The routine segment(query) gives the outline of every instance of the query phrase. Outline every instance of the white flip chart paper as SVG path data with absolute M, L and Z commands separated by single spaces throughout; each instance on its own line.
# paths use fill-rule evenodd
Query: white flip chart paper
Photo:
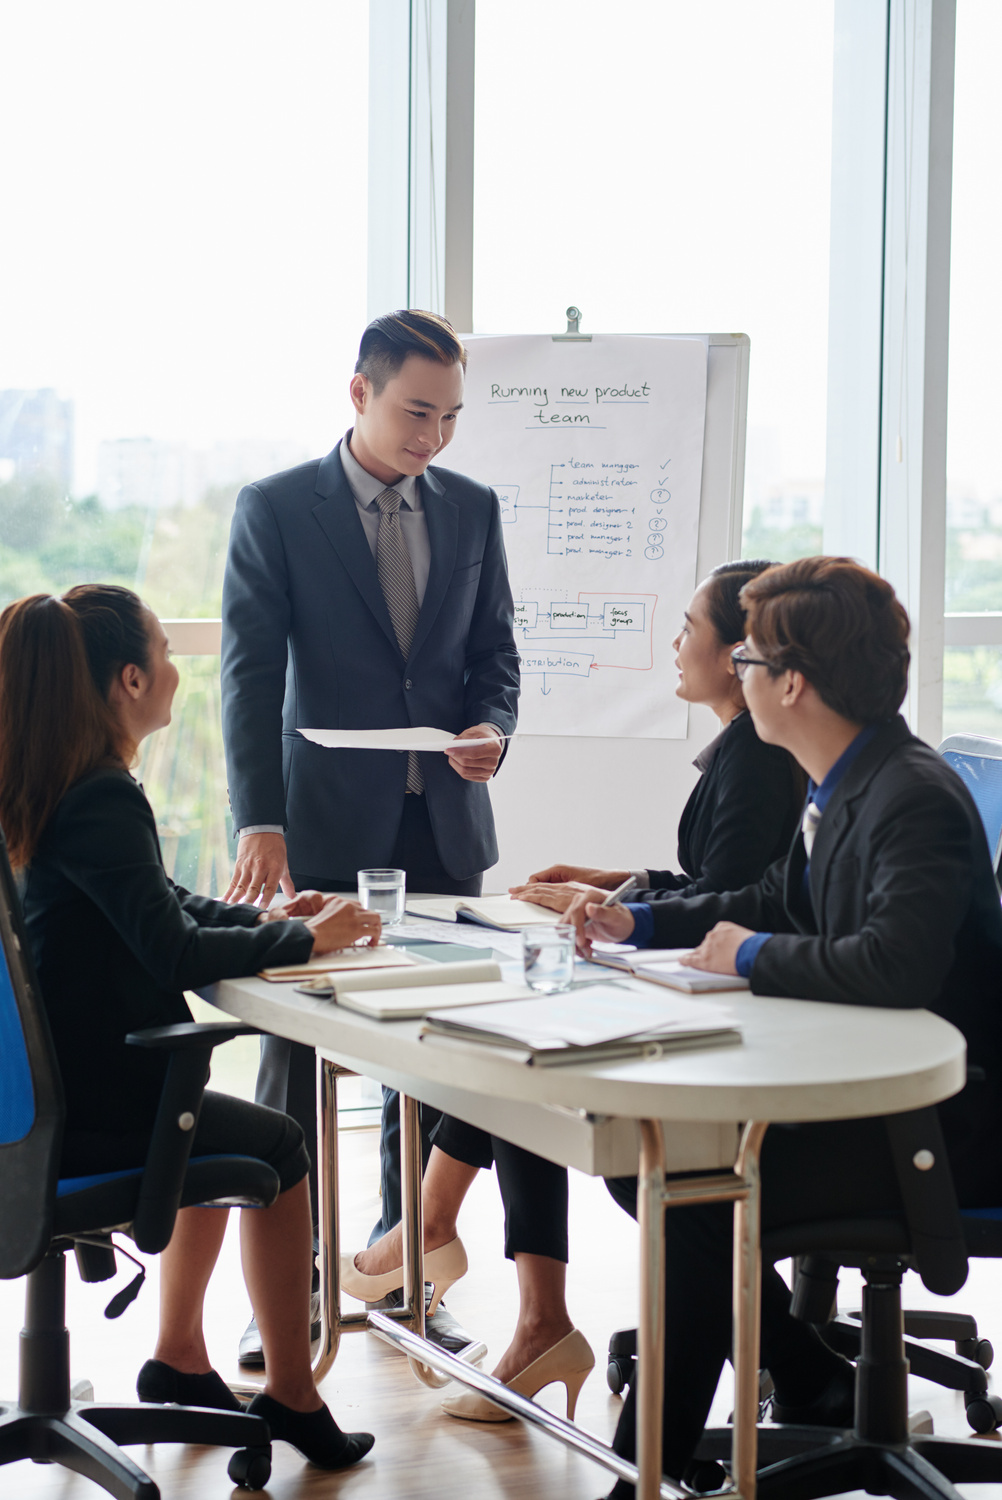
M 492 486 L 501 499 L 503 530 L 515 603 L 516 641 L 523 661 L 519 734 L 677 738 L 687 734 L 687 708 L 675 697 L 674 640 L 695 581 L 706 393 L 706 339 L 595 335 L 591 343 L 557 342 L 546 336 L 470 339 L 464 407 L 444 463 Z

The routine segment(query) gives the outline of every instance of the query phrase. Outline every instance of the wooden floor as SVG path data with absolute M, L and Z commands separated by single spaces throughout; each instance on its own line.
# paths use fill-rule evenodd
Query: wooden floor
M 612 1475 L 517 1422 L 487 1428 L 456 1422 L 439 1411 L 441 1395 L 416 1383 L 405 1360 L 370 1334 L 346 1336 L 337 1361 L 321 1390 L 341 1426 L 374 1432 L 377 1445 L 360 1467 L 336 1476 L 310 1468 L 286 1445 L 276 1444 L 272 1479 L 265 1494 L 277 1500 L 311 1500 L 322 1495 L 363 1500 L 414 1497 L 442 1500 L 596 1500 L 611 1487 Z M 606 1388 L 604 1354 L 611 1331 L 636 1324 L 636 1228 L 611 1201 L 602 1184 L 572 1174 L 570 1304 L 572 1314 L 596 1351 L 597 1365 L 578 1402 L 578 1422 L 604 1439 L 612 1435 L 620 1404 Z M 127 1262 L 115 1283 L 84 1286 L 68 1262 L 68 1320 L 72 1336 L 74 1378 L 89 1376 L 99 1399 L 134 1399 L 135 1373 L 152 1348 L 157 1306 L 155 1259 L 140 1298 L 117 1323 L 101 1316 L 112 1291 L 132 1276 Z M 449 1308 L 499 1356 L 513 1326 L 517 1299 L 513 1266 L 503 1260 L 500 1204 L 494 1178 L 482 1173 L 465 1206 L 460 1230 L 470 1254 L 470 1273 L 449 1293 Z M 165 1500 L 191 1500 L 232 1493 L 226 1472 L 229 1450 L 165 1447 L 130 1450 L 160 1486 Z M 224 1377 L 237 1378 L 236 1344 L 250 1311 L 239 1270 L 234 1213 L 209 1297 L 207 1332 L 211 1354 Z M 345 1246 L 361 1247 L 378 1212 L 377 1133 L 367 1130 L 342 1135 Z M 82 1500 L 103 1493 L 95 1485 L 58 1468 L 23 1462 L 0 1470 L 0 1497 L 23 1500 Z M 1002 1267 L 973 1261 L 970 1282 L 954 1302 L 977 1317 L 984 1334 L 995 1339 L 1002 1369 Z M 0 1401 L 16 1392 L 17 1333 L 22 1319 L 23 1283 L 0 1283 Z M 968 1435 L 960 1397 L 914 1380 L 911 1405 L 932 1410 L 937 1432 Z M 908 1277 L 907 1305 L 948 1305 L 924 1292 L 915 1277 Z M 715 1420 L 725 1420 L 730 1405 L 729 1366 L 714 1407 Z M 968 1493 L 1002 1500 L 1002 1486 L 971 1486 Z M 542 1398 L 558 1409 L 563 1387 L 555 1387 Z M 848 1280 L 844 1306 L 858 1298 Z

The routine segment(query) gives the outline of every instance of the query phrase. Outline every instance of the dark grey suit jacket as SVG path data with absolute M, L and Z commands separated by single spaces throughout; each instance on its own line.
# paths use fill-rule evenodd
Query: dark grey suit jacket
M 430 467 L 420 482 L 432 556 L 427 588 L 407 662 L 401 656 L 377 577 L 375 563 L 339 458 L 339 444 L 330 454 L 241 489 L 232 526 L 223 592 L 222 707 L 231 806 L 235 828 L 267 823 L 287 826 L 290 868 L 300 873 L 350 881 L 359 868 L 388 865 L 402 816 L 407 758 L 401 753 L 326 749 L 301 738 L 298 727 L 362 729 L 430 726 L 454 732 L 488 721 L 509 733 L 515 728 L 519 674 L 498 501 L 490 488 L 448 470 Z M 441 753 L 421 755 L 428 809 L 441 862 L 454 880 L 468 879 L 497 861 L 497 848 L 487 785 L 462 780 Z

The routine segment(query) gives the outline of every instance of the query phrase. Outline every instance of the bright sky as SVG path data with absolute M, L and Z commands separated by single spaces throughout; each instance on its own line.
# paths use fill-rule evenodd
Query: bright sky
M 325 452 L 350 419 L 345 387 L 365 314 L 368 16 L 364 0 L 178 0 L 168 8 L 124 0 L 39 0 L 3 9 L 0 119 L 6 228 L 0 284 L 0 387 L 51 385 L 77 402 L 77 490 L 93 486 L 98 440 L 144 434 L 200 444 L 244 437 L 291 439 Z M 746 331 L 752 338 L 749 465 L 782 479 L 824 477 L 833 0 L 478 0 L 476 332 L 559 330 L 565 305 L 577 302 L 587 331 Z M 997 363 L 987 331 L 999 324 L 1000 194 L 983 190 L 1002 176 L 993 64 L 1002 51 L 1002 7 L 994 0 L 963 0 L 959 8 L 950 449 L 951 475 L 1001 494 Z

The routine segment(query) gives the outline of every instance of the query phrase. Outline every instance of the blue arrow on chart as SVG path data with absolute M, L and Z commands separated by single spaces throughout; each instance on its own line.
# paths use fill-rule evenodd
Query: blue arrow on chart
M 545 674 L 543 674 L 541 691 L 543 695 L 549 695 L 552 690 L 546 686 L 546 678 Z

